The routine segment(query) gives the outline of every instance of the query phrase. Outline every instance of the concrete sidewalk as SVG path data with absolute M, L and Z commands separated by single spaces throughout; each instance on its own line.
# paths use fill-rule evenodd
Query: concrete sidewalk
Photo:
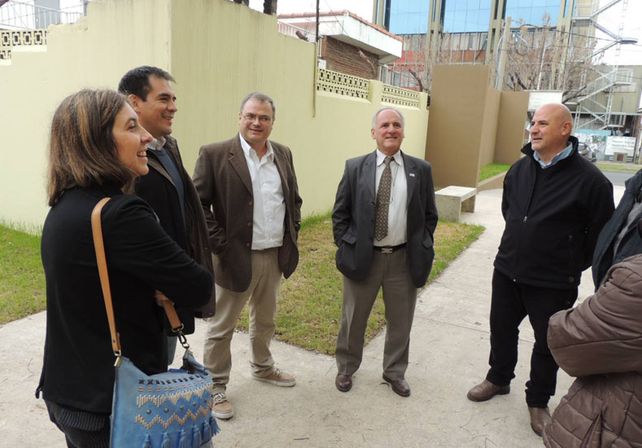
M 279 388 L 252 380 L 248 364 L 248 335 L 238 332 L 233 339 L 233 370 L 227 393 L 237 412 L 232 420 L 219 423 L 223 431 L 214 439 L 218 447 L 484 447 L 541 447 L 543 442 L 530 429 L 524 391 L 533 339 L 529 324 L 524 324 L 521 332 L 519 361 L 511 394 L 497 397 L 487 403 L 472 403 L 466 399 L 466 391 L 483 378 L 486 373 L 489 347 L 489 314 L 492 265 L 503 227 L 500 210 L 501 190 L 492 190 L 478 193 L 475 214 L 464 214 L 464 221 L 483 225 L 487 228 L 483 235 L 436 280 L 420 294 L 411 338 L 410 363 L 406 377 L 412 389 L 412 396 L 405 399 L 395 395 L 381 379 L 384 334 L 379 335 L 366 347 L 361 368 L 355 376 L 353 390 L 344 394 L 334 388 L 336 369 L 333 357 L 313 353 L 275 341 L 272 349 L 278 366 L 297 375 L 297 387 Z M 0 373 L 0 447 L 64 447 L 64 437 L 48 420 L 43 401 L 34 399 L 34 390 L 39 379 L 44 341 L 45 315 L 41 313 L 0 327 L 2 369 Z M 558 392 L 550 404 L 554 408 L 573 380 L 561 371 L 558 377 Z M 200 321 L 196 332 L 189 340 L 198 358 L 202 360 L 203 326 Z M 581 299 L 592 293 L 590 273 L 585 271 L 580 290 Z M 618 198 L 624 189 L 616 188 Z

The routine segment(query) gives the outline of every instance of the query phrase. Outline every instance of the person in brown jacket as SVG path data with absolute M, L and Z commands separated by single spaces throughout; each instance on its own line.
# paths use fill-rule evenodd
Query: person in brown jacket
M 244 305 L 248 303 L 250 319 L 251 365 L 253 378 L 276 386 L 291 387 L 297 383 L 294 376 L 276 367 L 269 346 L 275 331 L 276 302 L 282 277 L 288 278 L 295 271 L 299 257 L 297 241 L 301 218 L 301 204 L 291 151 L 287 147 L 269 139 L 276 118 L 274 100 L 263 93 L 253 91 L 242 100 L 239 115 L 239 133 L 230 140 L 209 144 L 202 147 L 196 162 L 193 181 L 201 202 L 208 228 L 210 244 L 213 253 L 216 284 L 216 315 L 208 320 L 204 349 L 204 365 L 213 375 L 214 404 L 213 413 L 217 418 L 225 420 L 233 417 L 234 409 L 226 394 L 232 363 L 230 347 L 233 334 Z
M 551 424 L 546 427 L 544 433 L 544 445 L 554 448 L 594 447 L 642 448 L 642 255 L 634 255 L 615 265 L 608 271 L 605 281 L 595 294 L 574 309 L 559 312 L 550 318 L 548 330 L 548 345 L 559 366 L 569 374 L 578 377 L 553 414 Z

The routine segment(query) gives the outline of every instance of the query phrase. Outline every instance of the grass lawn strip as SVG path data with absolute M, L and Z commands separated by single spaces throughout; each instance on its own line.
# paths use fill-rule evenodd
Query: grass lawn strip
M 336 249 L 332 239 L 331 220 L 329 215 L 311 217 L 304 220 L 299 239 L 300 260 L 297 270 L 289 279 L 282 282 L 277 313 L 277 339 L 306 349 L 333 355 L 341 316 L 342 294 L 342 275 L 336 270 L 334 257 Z M 0 225 L 0 325 L 43 310 L 46 304 L 44 275 L 40 258 L 40 237 L 16 231 Z M 450 222 L 439 222 L 435 237 L 435 260 L 429 282 L 436 277 L 467 247 L 483 233 L 483 227 Z M 381 330 L 385 323 L 383 303 L 380 296 L 376 301 L 367 327 L 366 340 L 370 340 Z M 240 329 L 248 330 L 247 309 L 241 313 Z
M 0 225 L 0 325 L 18 319 L 28 316 L 45 308 L 45 287 L 44 274 L 40 257 L 40 238 Z
M 642 165 L 638 164 L 625 163 L 613 162 L 602 161 L 596 162 L 596 166 L 602 171 L 609 172 L 635 173 L 641 169 L 642 169 Z
M 492 163 L 491 164 L 485 165 L 480 168 L 479 182 L 490 178 L 501 173 L 507 172 L 510 167 L 510 164 Z

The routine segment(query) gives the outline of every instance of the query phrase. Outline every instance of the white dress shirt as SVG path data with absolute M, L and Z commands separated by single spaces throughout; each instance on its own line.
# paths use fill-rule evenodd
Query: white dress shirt
M 396 246 L 407 242 L 407 183 L 401 151 L 399 150 L 393 155 L 393 159 L 390 164 L 391 172 L 391 192 L 389 209 L 388 214 L 388 234 L 381 240 L 373 242 L 375 246 Z M 378 190 L 381 177 L 385 166 L 384 161 L 386 156 L 378 148 L 376 151 L 376 172 L 375 195 Z
M 262 250 L 282 246 L 284 235 L 284 222 L 286 209 L 280 176 L 274 161 L 274 151 L 268 140 L 266 153 L 260 160 L 254 149 L 239 135 L 241 144 L 249 171 L 252 183 L 253 197 L 253 225 L 252 250 Z

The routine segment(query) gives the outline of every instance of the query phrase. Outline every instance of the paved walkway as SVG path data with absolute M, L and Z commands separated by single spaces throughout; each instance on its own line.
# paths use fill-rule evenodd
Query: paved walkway
M 434 282 L 422 292 L 418 301 L 411 340 L 410 363 L 406 377 L 412 389 L 412 397 L 404 399 L 395 395 L 381 379 L 381 370 L 384 335 L 378 336 L 366 347 L 362 366 L 356 375 L 353 389 L 344 395 L 334 388 L 335 359 L 277 342 L 273 343 L 273 352 L 279 366 L 297 375 L 297 387 L 282 389 L 252 380 L 249 369 L 248 336 L 237 332 L 232 343 L 234 364 L 228 394 L 235 407 L 236 415 L 232 420 L 220 423 L 223 432 L 215 438 L 218 447 L 293 447 L 297 448 L 354 447 L 454 447 L 515 448 L 542 447 L 541 439 L 531 431 L 523 391 L 533 339 L 528 323 L 521 329 L 520 356 L 512 392 L 485 403 L 471 403 L 465 396 L 468 389 L 486 374 L 489 343 L 488 319 L 492 265 L 503 227 L 500 211 L 501 190 L 492 190 L 478 194 L 475 214 L 463 214 L 466 222 L 482 224 L 487 228 L 483 235 Z M 62 435 L 48 420 L 43 401 L 33 398 L 42 363 L 45 315 L 41 313 L 0 327 L 2 369 L 0 373 L 0 446 L 42 447 L 61 448 L 65 446 Z M 550 403 L 553 408 L 572 381 L 562 371 L 558 378 L 558 393 Z M 189 338 L 198 357 L 202 354 L 203 325 Z M 583 298 L 592 293 L 592 282 L 585 272 L 579 296 Z M 616 188 L 618 198 L 623 189 Z

